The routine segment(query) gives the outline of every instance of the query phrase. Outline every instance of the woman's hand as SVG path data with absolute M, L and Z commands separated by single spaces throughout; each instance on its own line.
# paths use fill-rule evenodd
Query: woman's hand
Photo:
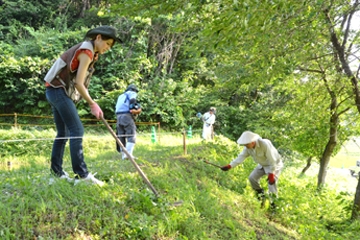
M 90 105 L 91 111 L 92 114 L 98 119 L 102 118 L 103 117 L 103 113 L 101 109 L 95 101 L 94 103 Z

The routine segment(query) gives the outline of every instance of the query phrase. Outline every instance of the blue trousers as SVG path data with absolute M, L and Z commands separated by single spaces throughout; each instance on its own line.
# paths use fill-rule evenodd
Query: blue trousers
M 57 131 L 57 134 L 53 144 L 51 156 L 51 171 L 60 177 L 63 173 L 62 165 L 65 146 L 70 137 L 70 152 L 73 171 L 76 174 L 81 178 L 87 177 L 88 173 L 86 164 L 84 160 L 82 143 L 84 132 L 84 128 L 82 124 L 75 105 L 73 101 L 67 96 L 64 89 L 58 88 L 46 87 L 46 97 L 52 108 L 55 123 Z

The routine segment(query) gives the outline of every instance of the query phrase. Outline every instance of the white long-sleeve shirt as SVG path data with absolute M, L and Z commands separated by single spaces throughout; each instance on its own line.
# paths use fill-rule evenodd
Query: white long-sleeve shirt
M 204 123 L 211 125 L 213 125 L 215 122 L 216 117 L 215 114 L 211 114 L 208 112 L 207 112 L 203 115 L 203 119 Z
M 232 168 L 237 166 L 243 162 L 248 156 L 252 156 L 253 160 L 264 168 L 267 173 L 273 173 L 277 170 L 282 168 L 283 167 L 283 163 L 281 159 L 281 155 L 279 154 L 277 150 L 272 144 L 270 140 L 266 139 L 261 139 L 261 138 L 257 140 L 256 139 L 256 144 L 254 148 L 253 149 L 249 149 L 245 147 L 244 148 L 243 150 L 230 164 Z

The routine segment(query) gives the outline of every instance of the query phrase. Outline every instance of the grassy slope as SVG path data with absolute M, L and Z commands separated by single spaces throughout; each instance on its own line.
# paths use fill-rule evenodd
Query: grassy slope
M 0 131 L 2 139 L 13 138 L 38 139 L 42 140 L 0 144 L 3 149 L 1 163 L 0 235 L 1 239 L 76 239 L 146 239 L 348 239 L 356 237 L 360 226 L 358 222 L 352 223 L 348 222 L 353 195 L 346 190 L 340 192 L 327 189 L 320 193 L 315 191 L 316 175 L 296 177 L 300 170 L 288 162 L 279 182 L 280 194 L 279 207 L 275 213 L 267 209 L 261 209 L 250 188 L 247 183 L 247 177 L 255 164 L 249 159 L 241 166 L 226 172 L 202 162 L 206 159 L 220 165 L 227 164 L 240 150 L 235 144 L 219 136 L 215 143 L 202 143 L 197 136 L 188 141 L 187 150 L 188 154 L 184 154 L 181 133 L 162 135 L 160 143 L 152 144 L 149 134 L 139 135 L 135 151 L 137 162 L 160 194 L 156 199 L 129 161 L 122 161 L 115 149 L 115 143 L 109 134 L 87 134 L 84 140 L 84 148 L 87 164 L 91 172 L 98 172 L 97 177 L 107 182 L 105 187 L 81 185 L 74 186 L 66 181 L 57 181 L 49 186 L 49 158 L 51 150 L 51 139 L 54 135 L 53 131 L 32 132 Z M 67 148 L 63 166 L 71 174 L 71 165 Z M 180 199 L 184 203 L 177 208 L 171 205 Z M 13 165 L 10 171 L 6 167 L 7 161 L 11 161 Z M 266 186 L 265 181 L 261 183 Z

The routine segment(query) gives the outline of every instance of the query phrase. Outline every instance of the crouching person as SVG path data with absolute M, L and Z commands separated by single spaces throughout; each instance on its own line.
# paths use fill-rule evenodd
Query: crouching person
M 256 163 L 259 163 L 254 170 L 250 173 L 249 179 L 251 186 L 256 192 L 259 200 L 262 200 L 262 205 L 264 202 L 264 189 L 261 187 L 260 182 L 261 177 L 267 176 L 269 193 L 270 197 L 271 207 L 275 207 L 274 198 L 276 198 L 278 193 L 277 188 L 277 182 L 280 174 L 283 167 L 283 163 L 280 155 L 277 150 L 272 144 L 270 140 L 266 139 L 262 139 L 259 135 L 249 131 L 244 131 L 240 137 L 237 141 L 238 144 L 245 146 L 242 152 L 229 164 L 220 168 L 224 171 L 228 171 L 228 170 L 237 166 L 242 163 L 250 155 Z
M 130 84 L 127 88 L 124 93 L 119 96 L 117 102 L 115 111 L 117 116 L 117 135 L 124 147 L 126 147 L 127 152 L 133 157 L 133 151 L 135 146 L 136 140 L 136 127 L 135 120 L 139 113 L 140 114 L 142 110 L 140 105 L 137 101 L 137 97 L 138 89 L 135 84 Z M 126 159 L 127 156 L 117 143 L 117 150 L 122 153 L 122 159 Z

